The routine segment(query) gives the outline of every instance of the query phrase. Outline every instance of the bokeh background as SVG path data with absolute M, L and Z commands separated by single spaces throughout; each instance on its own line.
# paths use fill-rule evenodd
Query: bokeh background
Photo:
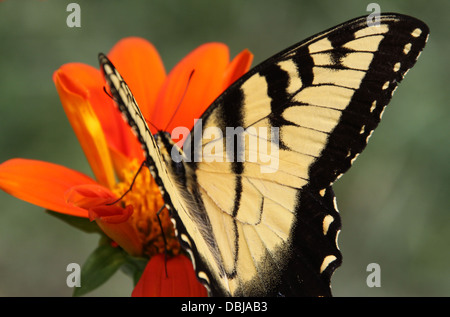
M 32 158 L 57 163 L 93 175 L 65 116 L 52 80 L 52 73 L 65 62 L 82 62 L 96 66 L 98 52 L 107 52 L 120 39 L 127 36 L 141 36 L 151 41 L 158 48 L 168 71 L 190 51 L 204 42 L 220 41 L 229 45 L 232 57 L 246 47 L 255 54 L 254 65 L 288 46 L 316 33 L 355 17 L 367 14 L 367 1 L 264 1 L 258 0 L 198 1 L 116 1 L 6 0 L 0 2 L 0 162 L 16 157 Z M 450 296 L 450 175 L 449 160 L 450 154 L 449 59 L 450 1 L 406 1 L 377 1 L 383 12 L 396 12 L 414 16 L 426 22 L 432 31 L 429 42 L 418 62 L 399 87 L 368 147 L 348 173 L 334 185 L 344 226 L 338 241 L 345 260 L 333 276 L 332 287 L 335 296 Z M 40 208 L 18 200 L 0 191 L 0 296 L 71 296 L 73 290 L 66 286 L 66 265 L 73 262 L 82 264 L 98 243 L 98 236 L 81 232 L 48 215 Z M 89 296 L 130 296 L 133 283 L 124 273 L 119 273 Z M 71 1 L 81 5 L 81 28 L 71 28 L 66 26 L 66 7 Z M 366 283 L 368 263 L 378 263 L 381 268 L 381 288 L 369 288 Z

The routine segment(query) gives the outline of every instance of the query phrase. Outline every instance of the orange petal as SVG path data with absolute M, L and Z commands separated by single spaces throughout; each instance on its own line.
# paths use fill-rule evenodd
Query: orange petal
M 74 186 L 69 189 L 65 194 L 65 198 L 67 202 L 81 208 L 88 209 L 98 206 L 113 203 L 117 198 L 115 194 L 105 187 L 97 184 L 84 184 L 82 185 Z
M 112 158 L 116 174 L 119 180 L 123 181 L 125 178 L 126 172 L 129 167 L 132 160 L 126 155 L 124 153 L 113 148 L 111 148 L 110 154 Z M 137 158 L 137 162 L 142 162 L 144 158 L 143 157 L 141 158 Z M 141 152 L 142 153 L 141 147 L 139 147 Z
M 133 256 L 142 256 L 143 244 L 139 235 L 132 223 L 128 220 L 133 212 L 133 206 L 127 206 L 124 208 L 115 205 L 109 206 L 104 205 L 102 206 L 92 207 L 89 211 L 90 217 L 95 219 L 96 222 L 105 234 L 122 247 L 128 253 Z
M 94 184 L 86 184 L 72 187 L 65 195 L 67 201 L 81 208 L 88 209 L 89 211 L 89 217 L 91 221 L 98 220 L 109 223 L 121 223 L 127 221 L 133 212 L 132 208 L 123 208 L 115 204 L 113 204 L 117 199 L 116 195 L 108 189 L 100 185 Z
M 180 255 L 167 259 L 166 264 L 164 255 L 158 254 L 150 259 L 140 279 L 132 293 L 132 297 L 203 297 L 207 296 L 207 292 L 204 286 L 197 280 L 196 275 L 191 262 L 186 256 Z M 165 265 L 167 265 L 167 275 L 166 277 Z
M 249 71 L 253 58 L 253 54 L 249 50 L 245 49 L 234 58 L 228 66 L 225 72 L 222 87 L 222 91 L 224 91 L 233 83 L 243 75 Z
M 93 92 L 102 88 L 103 80 L 99 71 L 87 65 L 77 63 L 65 64 L 58 70 L 54 74 L 53 78 L 64 109 L 74 131 L 80 143 L 94 173 L 100 184 L 112 188 L 115 182 L 113 166 L 109 153 L 108 146 L 101 124 L 90 102 Z M 112 102 L 105 94 L 105 98 L 97 94 L 98 103 L 103 102 L 106 109 L 113 108 Z
M 18 198 L 28 202 L 50 210 L 76 216 L 84 217 L 88 217 L 88 213 L 86 209 L 81 208 L 69 203 L 65 200 L 65 194 L 71 187 L 83 184 L 97 184 L 94 180 L 83 174 L 59 165 L 40 161 L 21 159 L 12 159 L 0 164 L 0 188 L 6 192 Z
M 114 205 L 109 206 L 107 205 L 100 205 L 100 206 L 89 208 L 89 216 L 91 220 L 99 220 L 105 223 L 112 224 L 118 224 L 126 222 L 129 219 L 133 212 L 133 206 L 129 205 L 124 208 Z
M 229 51 L 226 45 L 219 43 L 208 43 L 197 48 L 180 61 L 170 73 L 159 94 L 153 114 L 149 119 L 160 129 L 170 132 L 176 127 L 185 127 L 191 129 L 195 119 L 200 117 L 201 115 L 212 102 L 221 92 L 224 73 L 229 63 Z M 152 134 L 158 131 L 152 130 Z M 175 113 L 173 121 L 171 118 Z M 189 77 L 194 70 L 191 78 Z
M 95 184 L 87 184 L 72 187 L 65 195 L 67 201 L 72 204 L 81 208 L 87 209 L 89 214 L 89 219 L 96 222 L 103 232 L 130 254 L 134 256 L 142 256 L 142 242 L 133 226 L 128 220 L 133 212 L 133 206 L 127 206 L 123 209 L 119 204 L 109 205 L 114 202 L 117 198 L 115 194 L 105 187 Z
M 151 112 L 154 109 L 157 95 L 166 78 L 166 74 L 163 63 L 157 51 L 153 45 L 144 39 L 136 37 L 129 37 L 121 40 L 115 45 L 108 55 L 110 59 L 126 81 L 136 99 L 145 118 L 150 118 Z

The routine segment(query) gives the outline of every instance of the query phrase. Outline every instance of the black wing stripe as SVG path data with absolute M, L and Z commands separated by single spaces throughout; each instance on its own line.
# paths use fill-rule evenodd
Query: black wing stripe
M 308 47 L 306 46 L 299 49 L 292 58 L 293 62 L 296 64 L 298 73 L 299 73 L 303 86 L 311 86 L 313 82 L 314 78 L 313 72 L 314 62 L 311 55 L 308 51 Z
M 340 122 L 333 131 L 321 156 L 310 168 L 311 182 L 318 188 L 325 188 L 349 168 L 358 154 L 365 148 L 368 138 L 379 123 L 385 107 L 390 100 L 393 92 L 405 74 L 414 64 L 427 39 L 428 29 L 422 22 L 415 20 L 413 24 L 407 21 L 400 20 L 389 24 L 389 31 L 379 45 L 379 53 L 374 55 L 369 70 L 361 83 L 360 87 L 353 96 L 348 106 L 342 114 Z M 423 31 L 420 36 L 416 38 L 409 36 L 417 27 Z M 411 50 L 405 55 L 402 50 L 407 43 L 411 43 Z M 400 69 L 394 72 L 396 62 L 401 64 Z M 376 107 L 372 108 L 375 101 Z

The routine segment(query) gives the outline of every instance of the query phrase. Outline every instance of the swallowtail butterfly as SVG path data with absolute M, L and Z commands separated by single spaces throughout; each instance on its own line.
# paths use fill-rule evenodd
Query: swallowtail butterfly
M 379 25 L 369 26 L 366 17 L 356 18 L 313 36 L 284 50 L 253 68 L 234 83 L 210 105 L 191 132 L 200 131 L 202 135 L 212 127 L 223 134 L 220 138 L 202 139 L 201 143 L 191 137 L 178 149 L 167 133 L 162 131 L 152 135 L 129 88 L 120 74 L 103 54 L 99 55 L 101 67 L 114 98 L 129 124 L 136 132 L 145 152 L 147 163 L 174 221 L 181 244 L 191 255 L 198 277 L 214 296 L 330 296 L 330 278 L 341 262 L 342 257 L 337 245 L 337 238 L 341 225 L 332 185 L 352 164 L 365 147 L 370 136 L 379 123 L 383 112 L 398 84 L 416 61 L 427 40 L 429 29 L 424 23 L 414 18 L 398 14 L 381 14 Z M 267 160 L 257 156 L 251 142 L 271 148 L 269 158 L 278 160 L 277 166 L 267 166 Z M 193 160 L 192 155 L 205 152 L 206 147 L 215 147 L 203 160 Z M 276 133 L 257 134 L 259 127 Z M 226 131 L 230 127 L 237 132 L 230 138 Z M 181 160 L 173 160 L 173 149 Z

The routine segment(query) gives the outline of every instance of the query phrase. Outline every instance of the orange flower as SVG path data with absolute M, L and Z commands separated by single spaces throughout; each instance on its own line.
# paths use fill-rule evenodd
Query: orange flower
M 207 296 L 206 290 L 201 284 L 197 282 L 191 261 L 186 256 L 182 255 L 170 259 L 166 262 L 163 254 L 158 254 L 151 258 L 141 278 L 134 289 L 132 295 L 134 297 L 139 297 L 152 296 L 156 297 L 163 296 L 180 297 Z
M 93 171 L 95 180 L 76 171 L 54 164 L 40 161 L 23 159 L 12 159 L 0 164 L 0 188 L 18 198 L 53 211 L 94 220 L 103 231 L 108 236 L 132 256 L 153 258 L 150 263 L 157 261 L 156 254 L 164 253 L 164 244 L 156 213 L 163 205 L 163 200 L 155 183 L 147 168 L 142 169 L 136 179 L 132 191 L 122 198 L 119 204 L 113 204 L 130 186 L 144 157 L 140 144 L 114 105 L 113 101 L 104 91 L 105 82 L 99 70 L 88 65 L 76 63 L 62 65 L 54 74 L 53 78 L 66 114 Z M 150 43 L 142 39 L 133 37 L 120 40 L 108 55 L 129 85 L 146 119 L 156 126 L 170 132 L 177 126 L 192 128 L 195 119 L 199 117 L 221 92 L 248 70 L 252 59 L 251 52 L 244 50 L 230 62 L 227 45 L 219 43 L 210 43 L 200 46 L 183 59 L 167 76 L 158 52 Z M 176 257 L 166 262 L 171 272 L 185 272 L 185 260 L 180 257 L 180 248 L 166 209 L 160 216 L 167 243 L 168 254 Z M 170 296 L 176 293 L 163 291 L 168 287 L 161 286 L 160 292 L 146 292 L 142 285 L 138 294 Z M 185 286 L 197 283 L 194 275 L 190 274 Z M 189 295 L 204 295 L 204 288 L 191 288 L 197 291 Z M 175 273 L 172 279 L 180 275 Z M 149 281 L 144 275 L 142 279 Z M 194 75 L 189 78 L 194 69 Z

